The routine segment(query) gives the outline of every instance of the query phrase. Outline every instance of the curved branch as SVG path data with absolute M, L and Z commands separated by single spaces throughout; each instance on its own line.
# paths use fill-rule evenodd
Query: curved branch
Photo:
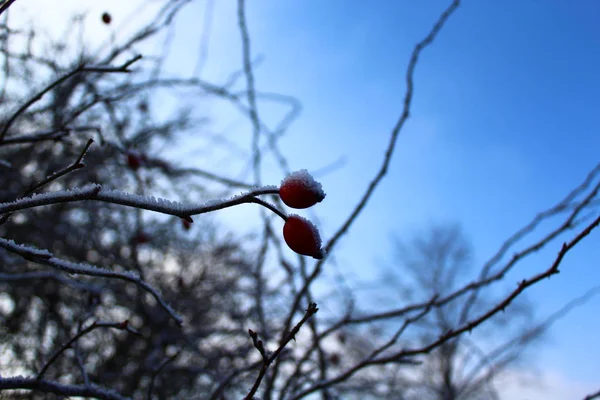
M 101 66 L 95 67 L 82 64 L 70 72 L 54 81 L 21 106 L 10 118 L 6 123 L 3 129 L 0 133 L 0 143 L 4 138 L 8 131 L 16 119 L 33 104 L 38 101 L 47 93 L 60 84 L 74 76 L 80 73 L 89 73 L 93 72 L 102 73 L 126 73 L 130 72 L 129 67 L 134 63 L 142 58 L 142 55 L 137 55 L 118 67 L 113 67 Z
M 199 205 L 190 205 L 151 196 L 143 196 L 115 190 L 101 191 L 101 184 L 92 184 L 80 188 L 40 194 L 31 197 L 19 199 L 13 202 L 0 204 L 0 214 L 33 208 L 47 205 L 80 201 L 98 201 L 152 211 L 188 219 L 193 215 L 203 214 L 247 203 L 256 203 L 266 207 L 265 203 L 257 199 L 256 196 L 268 194 L 278 194 L 278 188 L 274 186 L 264 186 L 236 196 L 226 200 L 212 200 Z
M 47 265 L 65 272 L 72 274 L 79 274 L 89 276 L 117 279 L 133 283 L 153 296 L 156 300 L 178 325 L 182 325 L 183 321 L 182 317 L 169 306 L 156 289 L 144 281 L 136 274 L 129 272 L 119 272 L 101 268 L 89 264 L 75 263 L 57 258 L 47 250 L 39 250 L 27 246 L 16 244 L 14 241 L 0 238 L 0 247 L 19 255 L 29 261 L 39 264 Z
M 69 348 L 75 343 L 82 337 L 96 329 L 101 328 L 112 328 L 121 330 L 125 330 L 136 335 L 140 335 L 140 333 L 129 326 L 128 321 L 126 320 L 120 323 L 104 322 L 94 322 L 86 328 L 80 331 L 75 335 L 55 352 L 42 368 L 35 379 L 41 380 L 43 376 L 52 363 L 65 351 Z

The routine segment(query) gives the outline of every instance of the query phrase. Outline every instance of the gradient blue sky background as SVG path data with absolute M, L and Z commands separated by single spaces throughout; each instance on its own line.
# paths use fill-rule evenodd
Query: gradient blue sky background
M 412 116 L 402 134 L 388 175 L 350 235 L 346 236 L 335 254 L 340 270 L 352 277 L 376 280 L 381 266 L 391 260 L 390 234 L 406 235 L 437 222 L 460 222 L 474 245 L 479 265 L 492 255 L 504 240 L 539 212 L 561 199 L 600 161 L 600 2 L 592 0 L 509 0 L 505 1 L 467 0 L 451 18 L 431 48 L 424 52 L 416 71 Z M 256 85 L 262 90 L 295 96 L 303 103 L 303 112 L 281 143 L 293 169 L 317 170 L 343 157 L 344 166 L 320 177 L 328 194 L 327 200 L 315 209 L 327 238 L 349 213 L 380 164 L 389 134 L 401 111 L 405 70 L 411 49 L 426 33 L 450 0 L 402 1 L 376 1 L 320 0 L 286 1 L 248 0 L 248 20 L 254 54 L 266 57 L 256 71 Z M 558 400 L 579 398 L 600 388 L 600 348 L 598 344 L 600 298 L 595 298 L 556 323 L 549 340 L 533 362 L 546 379 L 546 388 L 505 389 L 505 399 L 543 399 Z M 538 306 L 540 319 L 599 284 L 600 234 L 595 233 L 564 260 L 560 275 L 533 288 L 528 295 Z M 216 0 L 208 56 L 203 75 L 207 80 L 221 80 L 240 65 L 240 45 L 234 1 Z M 168 68 L 181 74 L 192 71 L 206 8 L 201 1 L 179 18 Z M 558 243 L 519 267 L 508 278 L 506 288 L 532 273 L 546 268 L 560 248 Z M 231 125 L 231 110 L 206 104 L 216 129 L 229 129 L 242 140 L 250 141 L 246 124 Z M 109 9 L 118 23 L 127 16 L 127 6 L 112 0 L 99 5 L 92 1 L 67 1 L 64 6 L 97 10 Z M 273 123 L 280 117 L 280 108 L 261 104 L 262 117 Z M 282 176 L 265 169 L 265 182 L 278 183 Z M 106 36 L 99 23 L 90 27 L 100 39 Z

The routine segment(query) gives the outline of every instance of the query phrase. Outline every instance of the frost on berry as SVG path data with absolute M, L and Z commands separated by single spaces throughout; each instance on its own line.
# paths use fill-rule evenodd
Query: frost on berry
M 288 246 L 297 253 L 303 255 L 310 256 L 316 259 L 322 259 L 325 255 L 325 251 L 321 248 L 322 242 L 318 229 L 312 222 L 298 215 L 290 215 L 287 220 L 283 228 L 283 236 Z
M 310 207 L 323 200 L 326 195 L 322 188 L 322 185 L 313 178 L 307 170 L 303 169 L 292 173 L 285 178 L 282 182 L 279 191 L 280 197 L 285 204 L 293 208 L 301 209 Z

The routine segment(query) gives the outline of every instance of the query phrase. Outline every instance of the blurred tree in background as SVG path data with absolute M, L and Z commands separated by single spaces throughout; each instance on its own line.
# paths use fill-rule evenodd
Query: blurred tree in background
M 455 399 L 472 400 L 501 398 L 495 386 L 496 378 L 525 357 L 527 348 L 540 339 L 545 328 L 545 324 L 534 321 L 532 306 L 522 296 L 505 311 L 495 316 L 476 331 L 447 342 L 436 348 L 422 364 L 399 379 L 406 386 L 405 395 L 407 399 Z M 423 301 L 437 294 L 443 296 L 453 293 L 470 280 L 473 270 L 473 249 L 459 226 L 449 224 L 433 226 L 405 240 L 395 237 L 397 264 L 385 277 L 385 281 L 400 295 L 394 300 L 406 302 Z M 451 330 L 465 320 L 470 319 L 492 307 L 495 300 L 493 292 L 485 291 L 475 303 L 465 298 L 438 308 L 418 322 L 419 329 L 414 339 L 423 345 Z

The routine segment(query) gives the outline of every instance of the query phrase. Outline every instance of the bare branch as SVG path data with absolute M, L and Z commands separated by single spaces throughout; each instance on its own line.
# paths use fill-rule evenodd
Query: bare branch
M 257 334 L 250 330 L 248 330 L 253 341 L 254 345 L 261 354 L 263 358 L 262 366 L 258 376 L 253 386 L 248 394 L 245 398 L 245 400 L 252 400 L 266 372 L 270 365 L 278 356 L 291 340 L 294 339 L 297 334 L 304 323 L 315 314 L 318 310 L 316 303 L 311 303 L 306 311 L 304 316 L 290 332 L 286 333 L 285 340 L 281 342 L 279 346 L 274 353 L 269 356 L 266 351 L 261 341 L 257 339 Z
M 46 393 L 53 393 L 62 396 L 75 396 L 86 397 L 104 400 L 129 400 L 129 398 L 122 396 L 111 390 L 92 384 L 90 386 L 78 385 L 68 385 L 42 379 L 40 380 L 34 377 L 25 377 L 17 376 L 15 377 L 0 377 L 0 391 L 21 389 L 39 391 Z
M 100 128 L 91 126 L 83 126 L 79 127 L 66 127 L 60 130 L 55 130 L 44 132 L 39 132 L 31 134 L 5 138 L 4 141 L 0 142 L 0 146 L 13 145 L 46 141 L 56 141 L 60 140 L 74 132 L 94 131 L 100 134 Z
M 130 72 L 129 67 L 134 63 L 142 58 L 142 55 L 137 55 L 118 67 L 87 66 L 83 64 L 79 66 L 70 72 L 54 81 L 21 106 L 9 119 L 0 133 L 0 141 L 1 143 L 15 120 L 32 105 L 57 86 L 76 75 L 80 73 L 90 73 L 94 72 L 101 73 L 126 73 Z
M 246 77 L 247 93 L 247 97 L 249 108 L 250 119 L 253 127 L 252 140 L 253 164 L 255 180 L 255 184 L 260 185 L 260 166 L 261 154 L 259 145 L 260 133 L 261 130 L 260 125 L 256 100 L 254 77 L 251 61 L 250 41 L 245 14 L 245 0 L 238 0 L 238 18 L 239 28 L 242 39 L 242 45 L 244 72 Z
M 41 369 L 36 378 L 37 380 L 41 380 L 43 376 L 52 363 L 66 350 L 71 347 L 82 337 L 96 329 L 103 328 L 111 328 L 120 330 L 124 330 L 135 335 L 140 335 L 140 333 L 134 329 L 130 327 L 128 321 L 127 320 L 118 323 L 104 322 L 94 322 L 86 328 L 81 330 L 55 352 Z
M 75 189 L 40 194 L 26 198 L 22 198 L 10 203 L 0 203 L 0 214 L 54 204 L 67 203 L 87 200 L 92 201 L 98 201 L 153 211 L 186 219 L 191 215 L 203 214 L 247 203 L 259 204 L 274 211 L 265 202 L 255 197 L 261 195 L 278 193 L 278 189 L 273 186 L 265 186 L 231 198 L 227 200 L 213 200 L 200 205 L 190 205 L 158 198 L 138 195 L 117 191 L 101 191 L 101 185 L 93 184 Z M 278 213 L 284 219 L 284 214 Z
M 47 265 L 68 273 L 108 278 L 117 279 L 133 283 L 153 296 L 156 300 L 178 325 L 182 324 L 183 320 L 166 302 L 162 297 L 157 290 L 144 281 L 136 274 L 129 272 L 118 272 L 100 268 L 88 264 L 74 263 L 54 257 L 53 254 L 46 250 L 39 250 L 29 247 L 17 244 L 10 240 L 0 238 L 0 246 L 11 252 L 19 255 L 29 261 L 39 264 Z
M 175 360 L 180 354 L 180 352 L 178 352 L 173 355 L 165 359 L 153 372 L 148 391 L 147 399 L 152 400 L 152 393 L 154 389 L 155 381 L 158 375 L 164 370 L 166 366 Z

